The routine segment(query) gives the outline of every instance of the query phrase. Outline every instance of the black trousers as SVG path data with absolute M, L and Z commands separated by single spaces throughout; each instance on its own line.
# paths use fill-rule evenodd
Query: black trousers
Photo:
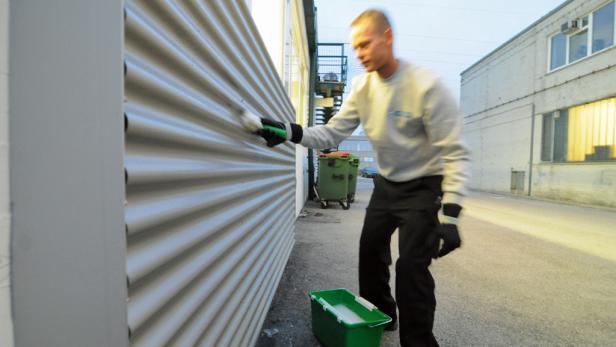
M 371 302 L 395 320 L 398 319 L 396 312 L 396 304 L 399 311 L 399 328 L 401 346 L 439 346 L 432 332 L 436 304 L 434 280 L 428 268 L 439 243 L 435 232 L 438 224 L 437 215 L 440 205 L 442 176 L 432 176 L 401 183 L 389 181 L 378 175 L 374 180 L 375 186 L 366 214 L 360 242 L 359 269 L 360 295 Z M 392 262 L 390 248 L 391 236 L 395 229 L 399 229 L 399 258 L 396 263 L 396 301 L 392 296 L 389 284 L 390 276 L 389 267 Z

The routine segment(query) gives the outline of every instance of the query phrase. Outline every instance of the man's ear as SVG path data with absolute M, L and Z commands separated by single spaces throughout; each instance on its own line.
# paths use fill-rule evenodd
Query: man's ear
M 392 27 L 388 28 L 384 31 L 385 39 L 386 37 L 386 42 L 390 45 L 394 44 L 393 43 L 393 32 L 391 28 Z

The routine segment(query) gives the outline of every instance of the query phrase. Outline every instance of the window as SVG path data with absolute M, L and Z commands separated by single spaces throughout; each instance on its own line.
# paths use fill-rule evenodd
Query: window
M 553 131 L 554 121 L 552 113 L 543 115 L 542 138 L 541 159 L 543 161 L 552 161 L 553 143 Z
M 585 161 L 612 160 L 616 159 L 616 97 L 574 107 L 569 109 L 568 132 L 567 161 Z
M 586 57 L 588 50 L 588 31 L 586 30 L 574 35 L 569 37 L 569 63 L 574 62 L 582 58 Z
M 362 141 L 361 144 L 361 151 L 372 151 L 372 148 L 369 142 L 367 141 Z
M 554 132 L 553 155 L 553 162 L 563 162 L 567 161 L 568 135 L 568 110 L 562 110 L 555 113 L 554 122 Z
M 615 27 L 615 20 L 616 14 L 614 0 L 610 2 L 586 16 L 576 19 L 579 26 L 579 30 L 569 34 L 557 33 L 549 38 L 549 70 L 551 71 L 580 60 L 614 45 Z
M 568 127 L 568 111 L 565 109 L 546 114 L 543 117 L 542 142 L 541 161 L 547 161 L 562 162 L 567 161 L 567 153 L 568 135 L 567 131 Z
M 542 143 L 541 161 L 569 162 L 616 160 L 616 97 L 614 97 L 550 113 L 543 116 Z
M 348 140 L 343 142 L 338 146 L 338 150 L 343 151 L 353 151 L 354 149 L 354 142 L 352 141 L 348 141 Z
M 553 36 L 551 40 L 551 58 L 550 69 L 552 70 L 558 68 L 566 63 L 566 36 L 563 34 L 558 34 Z
M 593 13 L 593 24 L 592 29 L 593 33 L 592 40 L 592 52 L 594 53 L 604 49 L 605 48 L 613 45 L 614 41 L 614 2 L 611 2 Z

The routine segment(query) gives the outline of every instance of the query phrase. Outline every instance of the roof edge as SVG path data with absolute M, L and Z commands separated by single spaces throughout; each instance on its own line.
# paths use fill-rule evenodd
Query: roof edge
M 517 34 L 493 50 L 482 58 L 466 69 L 460 73 L 460 77 L 461 76 L 480 64 L 486 60 L 494 54 L 533 28 L 546 19 L 574 1 L 575 0 L 568 0 L 563 3 L 539 19 L 534 22 Z

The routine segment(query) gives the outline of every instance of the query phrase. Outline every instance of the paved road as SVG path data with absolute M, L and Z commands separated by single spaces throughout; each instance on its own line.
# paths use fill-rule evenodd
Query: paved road
M 433 264 L 432 269 L 437 285 L 437 309 L 435 332 L 441 346 L 616 346 L 616 212 L 486 194 L 475 193 L 465 201 L 465 213 L 462 225 L 464 241 L 463 248 Z M 258 343 L 258 347 L 295 346 L 320 346 L 310 332 L 310 311 L 307 292 L 311 290 L 345 287 L 357 293 L 357 247 L 364 211 L 371 189 L 370 180 L 361 180 L 357 202 L 347 212 L 338 208 L 322 210 L 314 202 L 307 205 L 305 217 L 298 218 L 296 244 L 263 327 L 264 331 Z M 385 333 L 381 346 L 398 346 L 397 333 Z M 391 254 L 397 255 L 397 239 L 394 235 Z

